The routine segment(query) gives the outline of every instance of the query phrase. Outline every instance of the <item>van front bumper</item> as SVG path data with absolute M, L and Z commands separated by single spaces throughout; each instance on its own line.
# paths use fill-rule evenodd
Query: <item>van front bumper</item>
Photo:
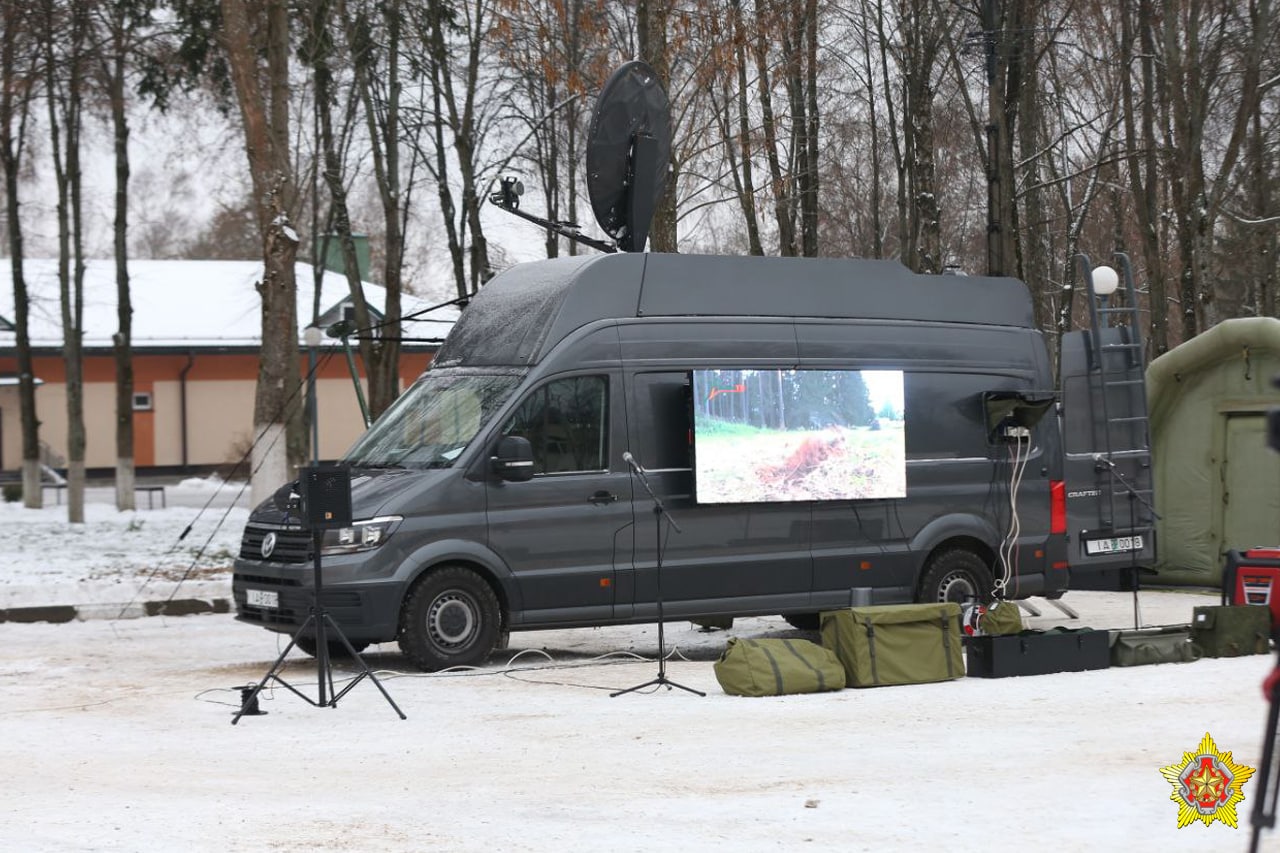
M 312 613 L 315 603 L 312 568 L 297 566 L 275 566 L 268 564 L 243 566 L 238 561 L 231 581 L 237 620 L 282 633 L 294 634 Z M 352 643 L 380 643 L 395 640 L 398 627 L 394 618 L 398 613 L 402 586 L 399 582 L 348 582 L 329 585 L 322 578 L 321 605 Z

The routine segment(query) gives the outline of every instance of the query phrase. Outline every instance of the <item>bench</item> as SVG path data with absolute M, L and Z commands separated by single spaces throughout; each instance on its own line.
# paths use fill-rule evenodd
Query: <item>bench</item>
M 154 509 L 154 496 L 158 493 L 161 498 L 162 508 L 167 508 L 166 496 L 163 485 L 140 485 L 135 487 L 135 492 L 143 492 L 147 493 L 148 499 L 148 509 Z
M 154 509 L 154 497 L 159 494 L 162 508 L 167 508 L 167 500 L 163 485 L 140 485 L 135 487 L 136 493 L 146 493 L 148 497 L 148 509 Z M 44 490 L 51 489 L 55 490 L 55 505 L 61 505 L 63 495 L 67 487 L 66 483 L 43 483 L 42 488 L 42 503 L 44 499 Z

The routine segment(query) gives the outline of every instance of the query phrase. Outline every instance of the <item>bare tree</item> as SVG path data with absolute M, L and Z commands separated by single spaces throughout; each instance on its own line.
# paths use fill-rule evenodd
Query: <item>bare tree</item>
M 485 147 L 501 104 L 506 101 L 505 91 L 507 83 L 498 64 L 492 62 L 497 47 L 490 38 L 495 16 L 495 0 L 471 0 L 454 6 L 437 0 L 407 9 L 415 39 L 424 46 L 422 55 L 411 58 L 425 68 L 431 102 L 416 110 L 410 136 L 417 137 L 416 127 L 431 127 L 435 155 L 425 160 L 437 185 L 459 297 L 473 293 L 493 274 L 488 243 L 479 215 L 490 168 L 496 160 Z M 450 181 L 456 177 L 461 197 L 456 203 Z
M 84 522 L 85 454 L 86 438 L 83 405 L 83 294 L 84 272 L 81 138 L 84 98 L 88 84 L 89 10 L 85 0 L 42 0 L 39 21 L 51 153 L 57 189 L 58 271 L 64 361 L 66 376 L 68 482 L 67 487 L 68 520 L 72 523 Z
M 37 84 L 37 63 L 36 36 L 27 4 L 9 0 L 0 1 L 0 156 L 3 165 L 6 200 L 6 226 L 14 299 L 22 447 L 22 478 L 24 507 L 37 509 L 42 505 L 39 430 L 35 398 L 35 380 L 29 334 L 29 300 L 24 267 L 25 260 L 21 211 L 20 180 L 30 107 Z
M 512 156 L 533 170 L 545 201 L 544 216 L 550 220 L 579 224 L 586 126 L 591 106 L 590 98 L 609 74 L 608 21 L 601 0 L 568 0 L 564 3 L 541 0 L 500 0 L 495 27 L 503 60 L 511 68 L 514 81 L 507 106 L 527 132 Z M 558 257 L 562 239 L 550 228 L 545 233 L 546 257 Z M 577 254 L 579 245 L 568 240 L 568 253 Z
M 399 394 L 399 366 L 406 223 L 413 206 L 411 202 L 418 159 L 416 137 L 422 126 L 406 128 L 402 119 L 403 102 L 402 61 L 405 20 L 402 0 L 372 3 L 361 3 L 358 14 L 344 9 L 355 80 L 364 111 L 375 178 L 382 213 L 384 248 L 382 281 L 386 295 L 383 324 L 375 341 L 370 334 L 361 337 L 361 350 L 370 380 L 370 406 L 373 417 L 384 411 Z M 405 134 L 413 134 L 414 141 L 408 145 L 411 160 L 406 167 L 402 159 Z M 358 304 L 363 303 L 363 292 L 356 298 Z
M 669 36 L 669 21 L 672 11 L 672 0 L 636 0 L 637 57 L 646 62 L 653 68 L 658 79 L 670 88 L 672 79 L 671 47 Z M 650 229 L 650 246 L 654 252 L 676 252 L 678 243 L 677 186 L 680 173 L 680 163 L 677 147 L 673 146 L 668 178 L 656 206 Z
M 1135 86 L 1119 86 L 1122 100 L 1125 146 L 1129 159 L 1126 171 L 1139 231 L 1139 239 L 1148 279 L 1151 316 L 1150 336 L 1153 354 L 1158 356 L 1169 348 L 1169 338 L 1165 265 L 1159 230 L 1163 181 L 1160 172 L 1161 151 L 1156 133 L 1157 90 L 1153 0 L 1138 0 L 1136 20 L 1131 4 L 1118 4 L 1121 27 L 1120 54 L 1123 70 L 1131 75 L 1136 71 L 1140 81 L 1139 97 L 1135 100 Z
M 134 58 L 144 43 L 153 22 L 156 0 L 113 0 L 93 8 L 97 36 L 97 77 L 106 95 L 113 132 L 115 178 L 113 238 L 117 301 L 117 331 L 113 337 L 115 368 L 116 447 L 115 498 L 117 509 L 122 511 L 136 508 L 133 403 L 134 376 L 132 354 L 132 305 L 128 266 L 128 219 L 130 162 L 129 157 L 128 78 L 137 72 Z
M 253 502 L 265 500 L 277 486 L 289 479 L 290 460 L 301 460 L 304 445 L 300 405 L 293 405 L 300 382 L 297 333 L 295 264 L 299 239 L 290 221 L 295 201 L 290 155 L 289 20 L 286 0 L 220 0 L 224 24 L 221 37 L 240 110 L 262 244 L 264 274 L 257 286 L 262 302 L 262 341 L 254 411 L 255 439 L 251 456 Z
M 1269 43 L 1275 39 L 1271 0 L 1252 0 L 1242 5 L 1232 0 L 1161 0 L 1161 56 L 1168 74 L 1167 92 L 1171 116 L 1168 133 L 1175 176 L 1172 182 L 1177 239 L 1182 266 L 1179 287 L 1183 336 L 1188 339 L 1219 320 L 1210 266 L 1214 228 L 1247 135 L 1250 120 L 1266 87 L 1277 82 L 1261 80 L 1262 59 Z M 1211 166 L 1204 154 L 1211 145 L 1217 162 Z

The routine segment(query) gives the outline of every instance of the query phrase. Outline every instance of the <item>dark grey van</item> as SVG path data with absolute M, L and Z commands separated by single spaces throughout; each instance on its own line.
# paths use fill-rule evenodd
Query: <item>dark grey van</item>
M 549 260 L 516 266 L 490 281 L 466 309 L 431 366 L 343 459 L 352 469 L 354 525 L 324 533 L 324 605 L 356 647 L 396 639 L 407 656 L 426 670 L 483 662 L 507 631 L 655 621 L 659 542 L 665 615 L 675 619 L 780 614 L 801 625 L 823 609 L 918 600 L 989 600 L 1001 578 L 1004 597 L 1059 596 L 1068 586 L 1063 444 L 1054 402 L 1052 370 L 1026 287 L 1013 279 L 917 275 L 886 261 L 617 254 Z M 839 433 L 861 440 L 882 427 L 903 429 L 901 495 L 731 502 L 702 496 L 693 379 L 718 372 L 901 372 L 902 403 Z M 309 537 L 295 517 L 268 502 L 255 510 L 247 526 L 233 582 L 238 619 L 276 631 L 294 633 L 312 606 Z M 745 440 L 728 463 L 743 483 L 776 473 Z M 651 501 L 624 456 L 631 454 L 681 530 L 657 529 Z M 816 408 L 801 427 L 816 434 L 834 429 Z

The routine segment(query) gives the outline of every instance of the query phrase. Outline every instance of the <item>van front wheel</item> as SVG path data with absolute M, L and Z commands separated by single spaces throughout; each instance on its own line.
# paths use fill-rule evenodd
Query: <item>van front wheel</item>
M 412 662 L 425 671 L 436 671 L 457 666 L 475 666 L 483 663 L 494 648 L 500 634 L 501 620 L 498 600 L 489 584 L 474 571 L 460 566 L 447 566 L 430 572 L 418 581 L 406 600 L 402 612 L 398 642 L 402 651 Z
M 942 552 L 932 559 L 921 582 L 919 601 L 924 602 L 942 602 L 953 601 L 962 605 L 970 601 L 985 603 L 991 601 L 993 586 L 992 576 L 984 560 L 971 551 L 955 549 Z
M 318 650 L 318 645 L 314 636 L 296 636 L 295 641 L 295 647 L 311 657 L 316 657 Z M 335 638 L 327 640 L 328 652 L 330 659 L 336 658 L 340 659 L 350 657 L 347 648 L 341 641 Z M 349 641 L 354 651 L 358 654 L 366 649 L 370 643 Z

